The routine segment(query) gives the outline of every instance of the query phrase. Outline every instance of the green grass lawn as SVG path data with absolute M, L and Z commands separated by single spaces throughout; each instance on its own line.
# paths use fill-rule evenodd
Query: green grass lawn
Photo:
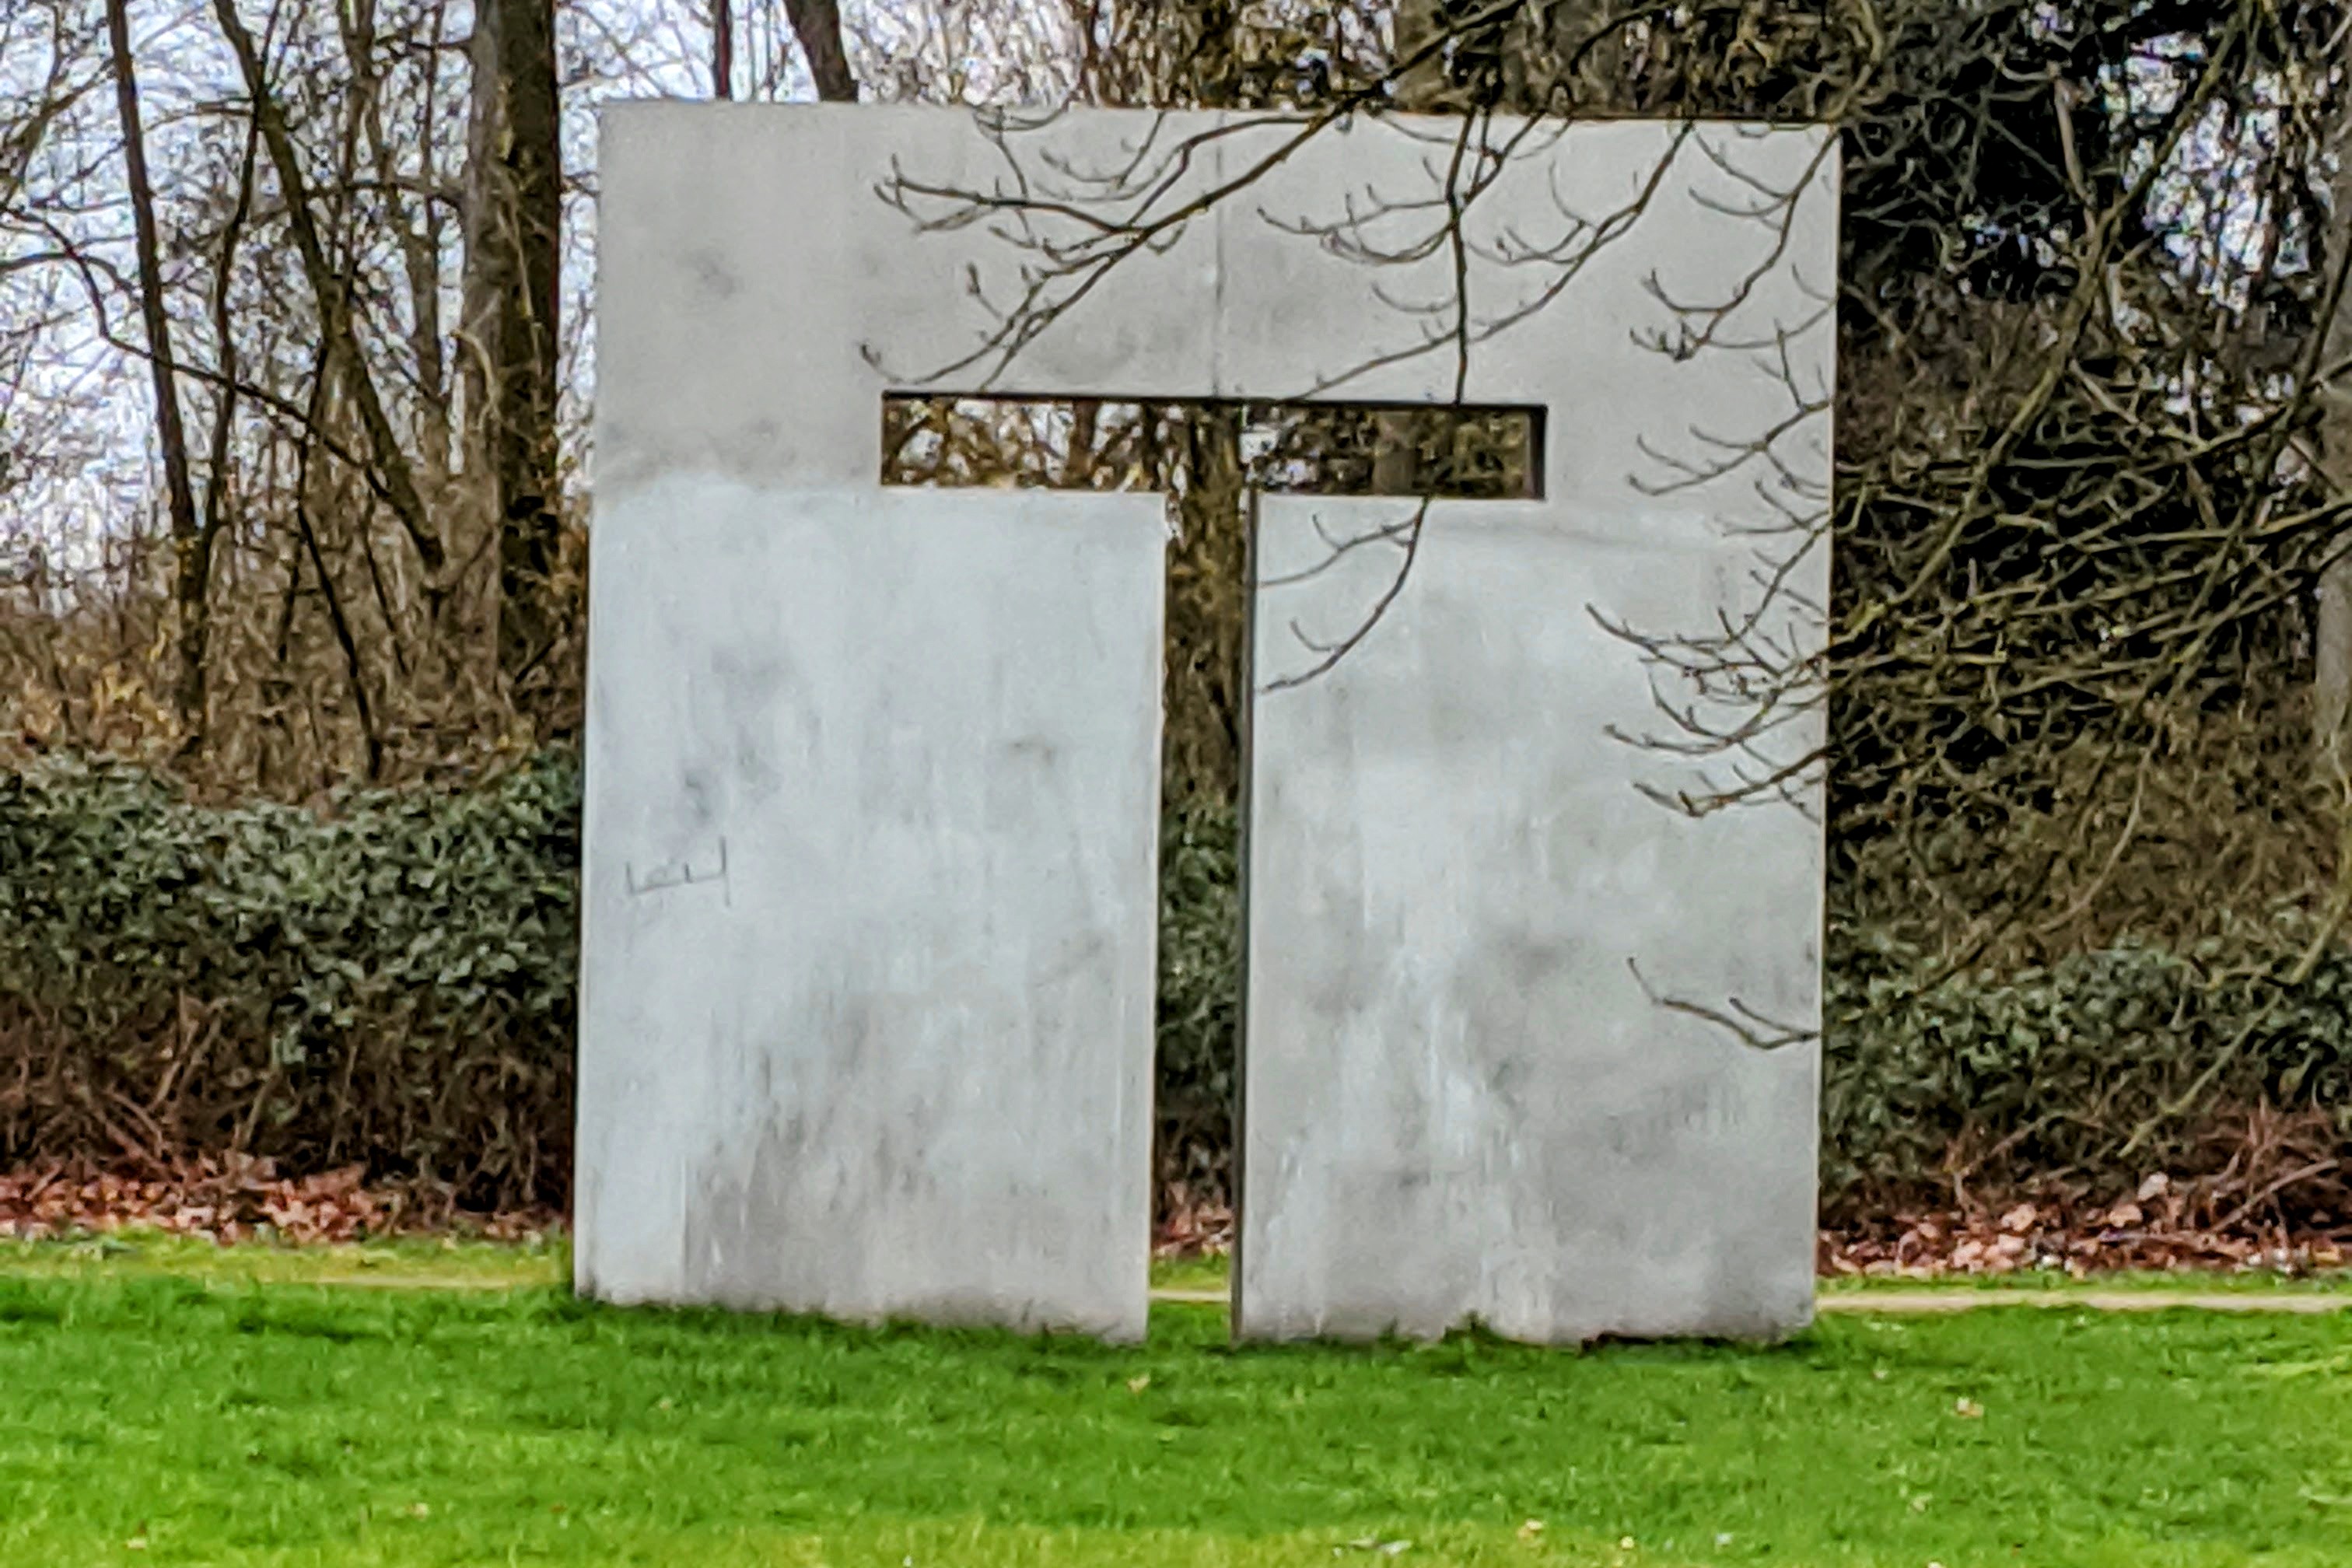
M 1216 1310 L 1162 1308 L 1149 1345 L 1127 1350 L 995 1334 L 857 1331 L 796 1321 L 614 1310 L 574 1302 L 556 1287 L 496 1279 L 499 1249 L 394 1248 L 351 1270 L 509 1286 L 506 1289 L 362 1289 L 268 1279 L 266 1257 L 211 1276 L 171 1271 L 169 1252 L 99 1255 L 54 1247 L 0 1253 L 0 1563 L 474 1564 L 1266 1564 L 1383 1561 L 1508 1564 L 2105 1565 L 2119 1568 L 2352 1563 L 2352 1318 L 2107 1317 L 2073 1310 L 1993 1310 L 1926 1321 L 1839 1317 L 1784 1348 L 1633 1347 L 1551 1353 L 1465 1338 L 1423 1348 L 1229 1350 Z

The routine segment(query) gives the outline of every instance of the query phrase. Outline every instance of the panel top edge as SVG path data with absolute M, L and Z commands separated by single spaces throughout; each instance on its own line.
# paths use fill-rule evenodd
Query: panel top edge
M 669 97 L 609 99 L 595 107 L 600 122 L 610 125 L 677 117 L 891 121 L 913 119 L 933 121 L 959 117 L 1014 132 L 1086 120 L 1141 123 L 1193 121 L 1205 124 L 1276 125 L 1343 124 L 1354 119 L 1395 125 L 1460 125 L 1466 116 L 1380 108 L 1343 111 L 1276 108 L 1252 110 L 1068 105 L 1057 108 L 910 103 L 716 100 Z M 1543 123 L 1558 133 L 1620 128 L 1687 128 L 1701 133 L 1821 138 L 1836 134 L 1836 127 L 1823 122 L 1626 116 L 1599 116 L 1575 120 L 1497 113 L 1475 118 L 1498 133 Z

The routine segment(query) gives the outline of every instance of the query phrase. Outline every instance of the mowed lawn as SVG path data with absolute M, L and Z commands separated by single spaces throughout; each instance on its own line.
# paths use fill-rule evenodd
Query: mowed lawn
M 1148 1346 L 1126 1349 L 999 1334 L 854 1330 L 799 1321 L 600 1309 L 550 1287 L 383 1289 L 98 1265 L 0 1248 L 0 1565 L 47 1568 L 95 1564 L 1234 1564 L 1310 1563 L 2042 1565 L 2352 1564 L 2352 1319 L 2003 1309 L 1928 1319 L 1838 1315 L 1780 1349 L 1628 1346 L 1553 1353 L 1465 1338 L 1429 1347 L 1230 1349 L 1216 1309 L 1161 1308 Z M 497 1271 L 473 1262 L 446 1273 L 496 1284 Z

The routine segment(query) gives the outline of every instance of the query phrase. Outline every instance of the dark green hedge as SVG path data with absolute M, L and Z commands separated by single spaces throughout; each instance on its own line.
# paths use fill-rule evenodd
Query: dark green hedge
M 1180 1182 L 1195 1196 L 1228 1191 L 1237 1080 L 1238 969 L 1241 906 L 1237 835 L 1231 814 L 1196 806 L 1170 811 L 1162 820 L 1157 1074 L 1157 1173 L 1162 1188 Z
M 2126 944 L 2010 975 L 1964 974 L 1923 990 L 1926 956 L 1895 943 L 1844 932 L 1831 944 L 1826 999 L 1823 1190 L 1832 1207 L 1873 1205 L 1947 1184 L 1956 1168 L 1990 1191 L 2063 1176 L 2112 1194 L 2155 1173 L 2208 1175 L 2237 1152 L 2231 1134 L 2255 1107 L 2326 1117 L 2337 1144 L 2352 1143 L 2352 951 L 2293 913 L 2179 953 Z
M 356 795 L 328 815 L 273 804 L 219 809 L 187 804 L 158 780 L 126 769 L 62 767 L 0 779 L 0 1159 L 83 1153 L 172 1155 L 240 1148 L 302 1169 L 364 1161 L 380 1172 L 446 1182 L 472 1202 L 559 1201 L 569 1181 L 579 849 L 577 768 L 552 758 L 472 793 Z
M 561 1202 L 569 1180 L 579 799 L 576 766 L 555 757 L 469 793 L 353 795 L 324 814 L 283 805 L 199 806 L 132 770 L 59 766 L 0 779 L 0 1162 L 65 1154 L 181 1155 L 240 1148 L 300 1169 L 364 1161 L 380 1174 L 442 1181 L 472 1203 Z M 1989 1189 L 2058 1174 L 2119 1188 L 2157 1169 L 2187 1175 L 2216 1158 L 2215 1127 L 2253 1105 L 2322 1112 L 2352 1135 L 2352 954 L 2288 919 L 2186 953 L 2119 947 L 2021 975 L 1965 975 L 1922 991 L 1923 955 L 1844 932 L 1832 943 L 1824 1138 L 1824 1191 L 1832 1209 L 1878 1204 L 1941 1188 L 1957 1162 Z M 1229 817 L 1192 808 L 1163 824 L 1159 1155 L 1161 1179 L 1213 1190 L 1227 1169 L 1234 1071 L 1237 848 Z

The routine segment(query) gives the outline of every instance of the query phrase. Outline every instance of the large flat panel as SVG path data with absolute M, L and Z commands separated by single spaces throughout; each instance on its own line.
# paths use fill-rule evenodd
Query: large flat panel
M 1139 1334 L 1146 1300 L 1162 522 L 1152 499 L 932 491 L 781 492 L 688 477 L 638 488 L 600 513 L 593 588 L 577 1262 L 583 1290 L 611 1300 L 720 1304 Z
M 1635 791 L 1643 759 L 1609 731 L 1638 732 L 1655 719 L 1642 667 L 1585 612 L 1592 605 L 1653 625 L 1717 598 L 1718 562 L 1704 548 L 1613 543 L 1543 528 L 1540 508 L 1452 506 L 1433 514 L 1405 594 L 1374 634 L 1334 669 L 1299 688 L 1261 693 L 1254 712 L 1239 1331 L 1249 1338 L 1439 1333 L 1475 1320 L 1510 1338 L 1570 1342 L 1604 1333 L 1767 1335 L 1802 1325 L 1811 1311 L 1818 1049 L 1810 1042 L 1767 1052 L 1654 999 L 1672 994 L 1810 1026 L 1818 1017 L 1821 845 L 1818 825 L 1781 805 L 1691 822 Z M 1361 550 L 1260 599 L 1255 627 L 1262 667 L 1298 658 L 1293 626 L 1328 642 L 1373 603 L 1394 563 L 1391 552 Z M 1283 500 L 1265 506 L 1261 546 L 1270 577 L 1302 572 L 1338 533 L 1385 519 L 1374 506 Z
M 1249 1338 L 1438 1332 L 1474 1321 L 1516 1339 L 1570 1342 L 1608 1333 L 1778 1335 L 1810 1321 L 1817 1157 L 1818 1041 L 1767 1048 L 1700 1016 L 1751 1014 L 1799 1037 L 1817 1027 L 1823 851 L 1816 777 L 1775 802 L 1691 819 L 1643 793 L 1706 790 L 1698 774 L 1770 773 L 1820 745 L 1819 711 L 1799 708 L 1743 755 L 1691 757 L 1629 743 L 1676 727 L 1667 707 L 1727 713 L 1603 623 L 1667 638 L 1748 625 L 1789 660 L 1820 647 L 1829 563 L 1807 514 L 1827 501 L 1836 201 L 1833 152 L 1819 132 L 1628 124 L 1490 136 L 1517 149 L 1466 220 L 1468 294 L 1452 298 L 1453 247 L 1434 242 L 1450 138 L 1424 123 L 1364 127 L 1345 163 L 1287 164 L 1261 205 L 1310 229 L 1363 212 L 1360 253 L 1422 258 L 1327 268 L 1325 289 L 1287 302 L 1240 283 L 1224 372 L 1255 391 L 1302 363 L 1359 395 L 1430 396 L 1460 373 L 1470 395 L 1547 410 L 1544 500 L 1434 508 L 1393 597 L 1413 503 L 1273 500 L 1262 509 L 1255 641 L 1238 1331 Z M 1294 237 L 1263 223 L 1222 231 L 1223 260 L 1241 279 L 1302 270 Z M 1378 621 L 1333 669 L 1303 677 L 1377 611 Z

